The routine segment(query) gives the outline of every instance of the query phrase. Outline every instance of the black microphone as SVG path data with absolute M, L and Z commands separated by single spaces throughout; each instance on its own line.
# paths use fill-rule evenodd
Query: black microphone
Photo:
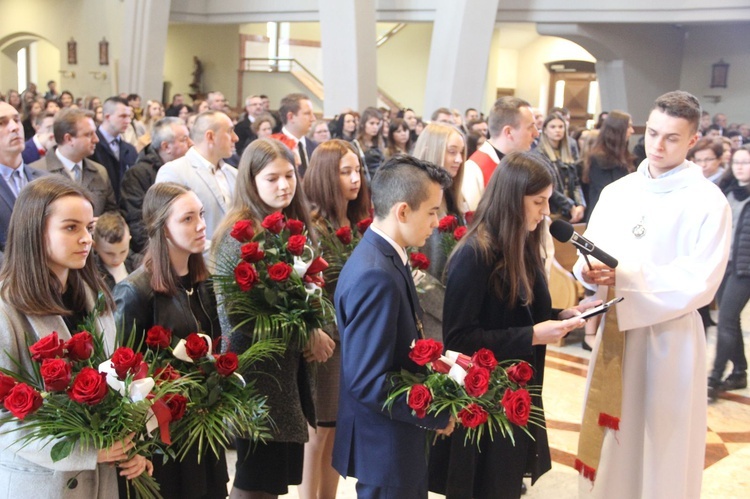
M 559 219 L 552 222 L 549 228 L 551 235 L 557 240 L 564 243 L 570 242 L 575 246 L 584 254 L 590 255 L 611 268 L 616 268 L 619 262 L 613 257 L 594 245 L 595 244 L 575 232 L 574 227 L 569 223 L 563 220 Z

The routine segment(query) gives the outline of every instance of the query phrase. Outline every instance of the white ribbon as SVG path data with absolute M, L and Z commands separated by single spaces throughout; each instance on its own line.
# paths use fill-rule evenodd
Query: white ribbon
M 155 386 L 154 378 L 148 377 L 137 380 L 132 380 L 128 388 L 128 396 L 131 401 L 138 402 L 146 399 L 147 396 Z M 105 373 L 108 386 L 117 391 L 121 396 L 125 397 L 125 383 L 119 380 L 113 365 L 111 359 L 101 363 L 98 368 L 99 373 Z
M 449 371 L 448 376 L 456 381 L 459 385 L 464 386 L 464 379 L 468 372 L 458 365 L 454 364 Z
M 309 245 L 305 245 L 302 255 L 293 257 L 293 268 L 298 277 L 303 278 L 307 272 L 314 259 L 314 253 L 312 249 Z M 309 257 L 306 262 L 305 258 L 306 256 L 310 256 Z

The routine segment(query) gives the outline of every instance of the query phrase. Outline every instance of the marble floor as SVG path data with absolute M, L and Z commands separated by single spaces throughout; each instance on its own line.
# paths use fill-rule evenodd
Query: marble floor
M 590 354 L 582 349 L 579 343 L 548 349 L 545 377 L 544 399 L 553 464 L 552 470 L 540 478 L 524 497 L 533 498 L 572 499 L 577 497 L 578 476 L 573 467 L 577 446 L 584 389 Z M 708 418 L 707 439 L 702 495 L 702 499 L 750 499 L 750 388 L 726 393 L 708 406 Z M 354 479 L 341 479 L 337 497 L 343 499 L 352 499 L 356 497 Z M 713 361 L 716 337 L 716 327 L 711 327 L 708 333 L 708 361 Z M 750 330 L 744 334 L 746 354 L 750 357 Z M 230 475 L 234 474 L 235 453 L 229 453 Z M 743 324 L 750 325 L 750 307 L 743 312 Z M 287 497 L 298 498 L 296 487 L 292 487 Z M 444 496 L 430 494 L 430 499 Z

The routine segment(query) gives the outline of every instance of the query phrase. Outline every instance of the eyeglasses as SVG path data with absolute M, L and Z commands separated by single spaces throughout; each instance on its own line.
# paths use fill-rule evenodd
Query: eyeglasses
M 704 163 L 708 163 L 714 161 L 718 159 L 717 157 L 712 157 L 714 158 L 705 158 L 697 159 L 697 158 L 693 160 L 694 163 L 699 164 Z

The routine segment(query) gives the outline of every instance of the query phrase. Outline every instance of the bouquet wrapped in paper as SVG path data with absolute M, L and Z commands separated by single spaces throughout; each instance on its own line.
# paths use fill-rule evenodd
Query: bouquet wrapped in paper
M 432 339 L 422 339 L 415 342 L 409 355 L 415 366 L 424 366 L 427 372 L 411 372 L 406 370 L 390 375 L 391 388 L 385 407 L 390 407 L 402 395 L 406 394 L 406 401 L 415 416 L 421 418 L 428 414 L 438 414 L 448 410 L 456 419 L 457 423 L 465 427 L 467 440 L 476 441 L 486 432 L 492 439 L 498 431 L 504 437 L 513 439 L 513 427 L 517 426 L 527 433 L 529 424 L 543 425 L 542 410 L 531 403 L 531 393 L 540 394 L 542 388 L 528 385 L 533 376 L 533 370 L 529 363 L 512 361 L 498 362 L 491 350 L 481 349 L 471 356 L 449 350 L 443 353 L 443 344 Z
M 333 306 L 323 292 L 325 281 L 322 274 L 329 264 L 317 253 L 307 235 L 307 229 L 302 221 L 291 219 L 286 219 L 282 213 L 275 213 L 263 219 L 261 226 L 265 229 L 256 234 L 251 220 L 243 220 L 236 223 L 229 235 L 242 244 L 239 255 L 230 255 L 217 261 L 217 272 L 214 276 L 228 314 L 243 318 L 235 327 L 250 323 L 254 324 L 253 336 L 256 341 L 271 338 L 282 338 L 286 341 L 296 341 L 303 349 L 309 339 L 308 332 L 333 321 L 334 313 Z

